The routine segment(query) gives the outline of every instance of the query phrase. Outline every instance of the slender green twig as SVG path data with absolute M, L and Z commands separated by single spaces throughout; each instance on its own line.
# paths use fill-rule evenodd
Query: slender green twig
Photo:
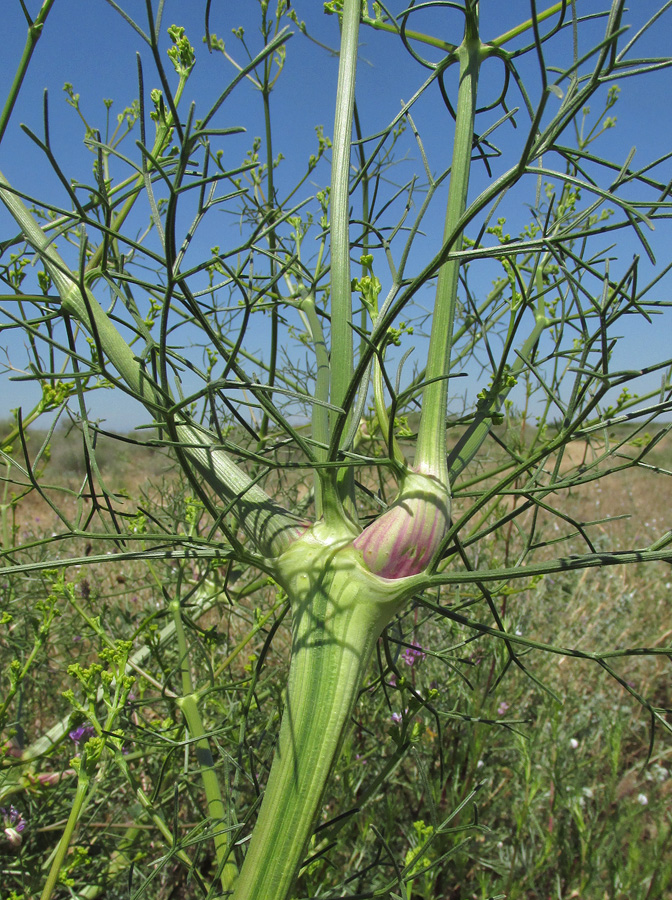
M 42 34 L 46 20 L 56 0 L 44 0 L 37 15 L 32 21 L 28 20 L 28 30 L 25 44 L 20 62 L 9 90 L 0 117 L 0 143 L 1 143 L 10 119 L 34 51 L 38 41 Z
M 228 829 L 222 826 L 229 825 L 226 806 L 221 791 L 212 751 L 198 706 L 190 666 L 190 653 L 183 622 L 180 602 L 177 598 L 170 601 L 169 608 L 173 618 L 182 684 L 182 697 L 178 699 L 177 704 L 184 716 L 188 731 L 189 741 L 193 743 L 194 749 L 207 803 L 208 813 L 212 821 L 217 860 L 220 868 L 220 880 L 223 891 L 227 891 L 235 881 L 238 871 L 229 846 Z

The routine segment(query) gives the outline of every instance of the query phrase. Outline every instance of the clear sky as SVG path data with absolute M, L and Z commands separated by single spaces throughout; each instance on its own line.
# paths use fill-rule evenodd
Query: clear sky
M 114 98 L 113 115 L 138 97 L 136 52 L 143 54 L 146 93 L 158 84 L 147 49 L 129 25 L 103 0 L 57 0 L 38 46 L 11 122 L 0 148 L 0 168 L 16 188 L 64 204 L 64 194 L 43 154 L 18 126 L 23 122 L 42 137 L 44 90 L 48 91 L 51 142 L 57 159 L 69 178 L 90 179 L 92 156 L 82 145 L 83 128 L 75 112 L 65 103 L 64 82 L 72 83 L 85 114 L 100 128 L 104 123 L 103 98 Z M 331 134 L 338 59 L 296 33 L 288 45 L 287 64 L 272 98 L 275 151 L 285 157 L 278 175 L 289 183 L 316 148 L 315 127 L 321 124 Z M 669 112 L 672 72 L 669 68 L 640 80 L 622 80 L 620 99 L 614 111 L 619 123 L 605 138 L 604 152 L 613 160 L 623 163 L 632 149 L 636 149 L 635 167 L 672 150 L 672 117 Z M 385 126 L 428 75 L 393 36 L 363 27 L 357 96 L 365 131 L 372 133 Z M 172 23 L 184 25 L 199 57 L 188 90 L 203 110 L 232 77 L 232 67 L 218 54 L 209 55 L 202 41 L 205 2 L 166 0 L 163 31 Z M 434 86 L 413 112 L 434 172 L 448 165 L 452 125 Z M 210 29 L 225 40 L 232 54 L 242 58 L 241 49 L 230 30 L 243 24 L 251 46 L 258 47 L 257 3 L 252 0 L 213 2 Z M 262 135 L 259 94 L 246 85 L 232 95 L 218 125 L 245 125 L 248 135 L 230 139 L 233 157 L 253 135 Z M 639 322 L 629 337 L 627 365 L 637 366 L 670 353 L 672 330 L 669 316 L 648 328 Z M 0 85 L 11 84 L 25 38 L 25 20 L 18 0 L 5 0 L 3 7 L 3 48 L 0 58 Z M 492 39 L 529 15 L 529 0 L 482 0 L 481 16 L 484 39 Z M 319 0 L 293 0 L 292 6 L 316 39 L 333 48 L 338 42 L 337 18 L 323 15 Z M 461 37 L 460 15 L 446 6 L 429 8 L 412 17 L 412 26 L 458 43 Z M 126 428 L 143 418 L 120 393 L 104 392 L 100 409 L 110 427 Z M 0 418 L 19 405 L 29 408 L 37 395 L 34 385 L 11 382 L 0 375 Z M 662 17 L 641 47 L 649 55 L 663 55 L 672 49 L 672 13 Z M 425 222 L 427 236 L 419 244 L 417 264 L 422 265 L 435 252 L 442 228 L 443 205 L 438 202 L 436 213 Z M 512 192 L 502 213 L 508 215 L 512 234 L 527 221 L 526 204 L 533 201 L 532 188 Z M 492 162 L 495 173 L 508 167 L 525 131 L 523 117 L 517 133 L 507 125 L 494 138 L 504 151 L 504 160 Z M 480 103 L 494 101 L 501 88 L 501 66 L 494 62 L 483 70 Z M 660 227 L 650 240 L 661 264 L 670 257 L 670 231 Z M 630 236 L 617 247 L 615 267 L 625 268 L 641 249 Z M 13 364 L 22 366 L 23 354 L 15 334 L 0 334 L 0 347 L 6 347 Z M 633 0 L 633 19 L 641 23 L 662 4 L 653 0 Z M 144 4 L 138 0 L 120 0 L 120 4 L 144 23 Z M 579 14 L 603 11 L 607 2 L 577 0 Z M 221 234 L 200 235 L 204 249 L 223 242 L 228 232 L 223 228 Z M 571 29 L 555 45 L 559 60 L 571 50 Z M 15 234 L 16 229 L 3 208 L 0 212 L 1 235 Z M 488 179 L 482 164 L 475 165 L 474 189 L 482 188 Z M 418 165 L 417 157 L 401 165 L 397 178 L 407 177 Z M 521 68 L 531 74 L 532 93 L 539 90 L 532 59 Z M 658 287 L 658 296 L 670 291 L 670 278 Z M 327 183 L 327 171 L 316 172 L 317 183 Z M 594 35 L 603 25 L 598 19 L 588 28 Z M 41 3 L 24 0 L 34 15 Z M 389 7 L 398 13 L 405 5 L 394 0 Z M 510 107 L 521 102 L 512 90 Z M 649 264 L 644 263 L 641 270 L 646 281 Z

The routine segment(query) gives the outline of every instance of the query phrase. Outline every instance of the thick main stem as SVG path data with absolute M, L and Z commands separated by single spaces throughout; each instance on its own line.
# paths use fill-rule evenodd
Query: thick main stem
M 284 900 L 288 897 L 307 848 L 322 801 L 326 783 L 340 750 L 344 734 L 378 637 L 398 607 L 402 593 L 400 585 L 378 579 L 363 567 L 360 554 L 351 547 L 348 534 L 334 538 L 320 525 L 282 556 L 280 579 L 293 602 L 293 643 L 287 702 L 282 721 L 279 740 L 259 816 L 232 900 Z
M 330 401 L 335 407 L 342 407 L 349 388 L 354 366 L 349 232 L 350 210 L 350 168 L 360 14 L 360 0 L 345 0 L 343 10 L 332 156 L 330 208 L 331 304 Z M 351 516 L 356 519 L 354 500 L 354 478 L 351 468 L 339 473 L 339 498 Z M 330 497 L 330 491 L 326 491 L 324 513 L 327 520 L 335 521 L 338 517 L 339 500 Z M 333 437 L 339 417 L 348 411 L 330 414 L 330 432 Z
M 422 470 L 441 479 L 445 478 L 446 456 L 445 423 L 447 404 L 447 378 L 450 368 L 450 359 L 457 294 L 460 262 L 450 258 L 439 270 L 426 373 L 427 382 L 423 392 L 423 414 L 419 430 L 415 461 Z M 459 249 L 462 233 L 456 229 L 466 209 L 474 128 L 478 76 L 481 59 L 481 45 L 478 33 L 478 14 L 476 6 L 465 11 L 466 23 L 464 40 L 456 52 L 461 67 L 449 191 L 444 231 L 444 245 L 450 243 Z
M 360 7 L 359 0 L 347 0 L 344 4 L 333 141 L 330 208 L 331 300 L 332 311 L 331 328 L 331 402 L 337 406 L 342 403 L 348 389 L 353 367 L 353 346 L 349 227 L 350 196 L 349 191 L 352 125 L 353 120 Z

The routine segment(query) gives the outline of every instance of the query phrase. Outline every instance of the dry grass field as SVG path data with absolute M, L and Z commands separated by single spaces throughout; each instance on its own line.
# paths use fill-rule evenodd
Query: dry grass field
M 512 665 L 504 643 L 414 604 L 387 631 L 334 778 L 296 897 L 349 896 L 397 896 L 387 885 L 394 867 L 418 857 L 407 898 L 565 900 L 665 900 L 672 897 L 672 738 L 637 700 L 640 695 L 671 724 L 670 655 L 621 655 L 609 660 L 618 682 L 594 659 L 576 659 L 561 649 L 588 653 L 671 646 L 672 567 L 662 562 L 565 571 L 496 585 L 493 598 L 508 632 L 531 642 L 519 648 L 521 666 Z M 210 878 L 214 866 L 195 762 L 180 710 L 179 660 L 167 630 L 170 598 L 179 595 L 184 605 L 193 674 L 205 690 L 201 709 L 235 822 L 250 814 L 269 765 L 283 694 L 289 642 L 287 603 L 262 574 L 208 560 L 128 560 L 128 550 L 155 546 L 158 532 L 207 536 L 210 525 L 165 451 L 101 437 L 96 453 L 97 481 L 107 490 L 93 501 L 86 486 L 80 435 L 57 432 L 37 490 L 5 484 L 2 525 L 6 564 L 45 563 L 43 567 L 0 577 L 4 706 L 1 806 L 16 810 L 25 822 L 19 846 L 2 849 L 2 897 L 17 900 L 37 896 L 45 868 L 72 803 L 76 778 L 71 759 L 81 753 L 85 721 L 72 702 L 86 705 L 86 687 L 73 668 L 95 665 L 107 641 L 129 640 L 137 659 L 135 684 L 117 724 L 124 755 L 104 767 L 68 858 L 56 897 L 146 897 L 161 900 L 205 896 L 197 873 Z M 547 501 L 566 518 L 550 514 L 537 525 L 541 555 L 562 556 L 587 550 L 577 522 L 597 551 L 644 547 L 669 528 L 672 439 L 668 434 L 641 464 L 559 492 Z M 534 509 L 488 534 L 487 525 L 525 501 L 514 486 L 472 523 L 485 534 L 473 544 L 472 560 L 479 568 L 514 565 Z M 479 622 L 489 617 L 475 584 L 463 584 L 442 592 L 441 603 Z M 574 474 L 605 454 L 604 442 L 576 442 L 565 449 L 558 471 Z M 469 479 L 499 462 L 495 443 L 456 485 L 454 516 L 462 515 L 474 501 Z M 191 871 L 161 843 L 151 812 L 160 813 L 193 863 Z M 620 447 L 610 466 L 638 452 L 637 438 L 621 433 L 610 436 Z M 309 488 L 291 470 L 284 474 L 293 504 L 309 499 Z M 67 557 L 79 560 L 64 570 L 47 565 Z M 335 889 L 333 872 L 349 872 L 348 882 Z M 27 446 L 37 454 L 42 438 L 36 431 Z M 556 648 L 554 654 L 533 648 L 536 641 Z M 149 807 L 137 803 L 138 790 L 151 799 Z M 389 857 L 382 853 L 376 835 L 384 835 Z

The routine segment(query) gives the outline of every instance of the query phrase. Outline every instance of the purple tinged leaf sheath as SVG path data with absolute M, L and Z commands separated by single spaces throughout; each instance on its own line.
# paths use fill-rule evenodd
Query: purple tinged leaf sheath
M 409 472 L 405 477 L 398 497 L 389 509 L 366 528 L 353 542 L 353 546 L 362 552 L 364 562 L 371 571 L 384 578 L 396 579 L 421 573 L 427 568 L 439 548 L 448 528 L 450 513 L 450 501 L 448 491 L 438 478 L 417 472 Z

